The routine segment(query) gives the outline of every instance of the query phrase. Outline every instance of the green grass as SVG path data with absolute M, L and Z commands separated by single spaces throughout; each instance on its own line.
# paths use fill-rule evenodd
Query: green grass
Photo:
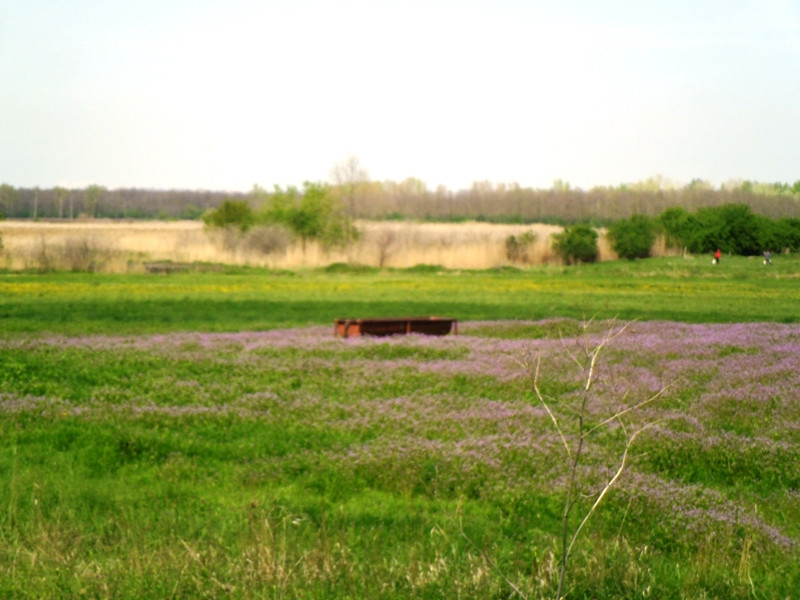
M 257 269 L 168 275 L 0 274 L 0 536 L 0 598 L 513 598 L 506 576 L 530 598 L 554 597 L 564 481 L 559 442 L 516 361 L 523 352 L 547 343 L 542 389 L 565 403 L 577 387 L 567 357 L 557 357 L 562 336 L 572 341 L 580 329 L 573 319 L 598 315 L 592 333 L 606 328 L 605 317 L 704 322 L 797 321 L 797 260 L 779 256 L 771 270 L 752 259 L 729 259 L 714 269 L 703 260 L 664 259 L 521 271 L 452 272 L 428 267 L 407 271 L 331 270 L 274 273 Z M 610 350 L 604 357 L 610 374 L 628 381 L 632 401 L 641 391 L 638 382 L 661 377 L 688 356 L 672 391 L 641 418 L 665 423 L 659 437 L 643 435 L 630 469 L 655 491 L 643 491 L 636 478 L 609 495 L 572 556 L 568 598 L 798 598 L 800 554 L 779 536 L 800 537 L 797 464 L 800 448 L 792 437 L 800 410 L 793 394 L 758 399 L 756 383 L 743 400 L 733 395 L 751 382 L 745 369 L 757 363 L 759 383 L 779 389 L 795 368 L 762 337 L 680 345 L 666 332 L 661 345 L 639 352 Z M 457 317 L 465 329 L 459 337 L 337 340 L 332 335 L 333 318 L 436 314 Z M 618 455 L 619 430 L 598 437 L 587 459 L 587 481 L 596 482 L 593 469 Z M 325 326 L 301 331 L 248 333 L 309 325 Z M 735 379 L 729 397 L 720 375 Z M 201 332 L 243 332 L 221 337 Z
M 0 331 L 8 334 L 41 332 L 88 333 L 258 330 L 314 324 L 327 324 L 341 317 L 370 318 L 392 316 L 440 315 L 466 320 L 540 319 L 552 316 L 587 317 L 704 322 L 767 321 L 796 322 L 799 317 L 795 301 L 800 260 L 777 256 L 772 267 L 766 268 L 756 259 L 734 257 L 713 268 L 704 258 L 675 258 L 603 263 L 571 268 L 541 267 L 523 271 L 451 271 L 429 268 L 377 272 L 373 270 L 278 272 L 235 269 L 228 273 L 200 272 L 165 275 L 113 275 L 58 273 L 44 275 L 0 274 Z

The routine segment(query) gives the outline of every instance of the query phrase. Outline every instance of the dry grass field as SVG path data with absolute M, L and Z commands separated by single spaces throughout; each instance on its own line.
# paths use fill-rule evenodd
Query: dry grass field
M 498 225 L 482 223 L 451 224 L 361 221 L 356 224 L 361 234 L 359 240 L 343 250 L 325 250 L 311 242 L 304 249 L 281 232 L 258 228 L 243 235 L 222 231 L 208 231 L 199 221 L 120 221 L 98 220 L 58 222 L 7 221 L 0 222 L 2 245 L 0 252 L 0 267 L 13 270 L 50 270 L 54 269 L 129 272 L 143 271 L 159 262 L 188 263 L 196 262 L 281 268 L 317 267 L 339 262 L 385 267 L 409 267 L 421 264 L 433 264 L 452 269 L 484 269 L 507 265 L 558 264 L 560 259 L 551 250 L 551 234 L 560 231 L 560 227 L 545 225 Z M 535 240 L 527 249 L 524 257 L 513 263 L 506 254 L 506 238 L 527 233 L 535 233 Z M 602 234 L 599 243 L 601 261 L 616 257 Z

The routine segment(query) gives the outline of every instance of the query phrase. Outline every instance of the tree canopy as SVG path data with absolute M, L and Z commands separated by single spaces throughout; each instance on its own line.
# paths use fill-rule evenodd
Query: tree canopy
M 589 262 L 596 262 L 598 255 L 598 233 L 589 224 L 578 224 L 566 227 L 562 232 L 553 235 L 553 249 L 569 264 L 575 264 Z
M 642 215 L 634 215 L 630 218 L 617 221 L 608 228 L 608 237 L 615 252 L 622 258 L 632 259 L 639 258 L 645 258 L 649 256 L 655 239 L 655 230 L 652 220 Z
M 340 201 L 332 195 L 330 187 L 323 183 L 305 182 L 302 192 L 293 186 L 284 190 L 276 186 L 273 194 L 269 196 L 260 213 L 260 220 L 266 223 L 286 226 L 294 235 L 300 239 L 304 249 L 308 241 L 314 240 L 319 242 L 325 247 L 341 246 L 357 238 L 357 232 L 350 219 L 346 214 Z
M 283 227 L 300 240 L 304 250 L 309 241 L 317 241 L 324 247 L 342 246 L 357 238 L 357 231 L 343 209 L 341 201 L 332 194 L 329 186 L 321 183 L 305 182 L 302 191 L 293 186 L 283 189 L 277 185 L 272 193 L 268 193 L 259 186 L 255 186 L 248 199 L 240 200 L 226 200 L 218 207 L 207 212 L 203 218 L 208 227 L 235 227 L 244 232 L 254 225 L 273 225 Z M 260 205 L 257 209 L 253 209 L 251 202 Z
M 207 212 L 203 215 L 203 219 L 206 225 L 210 227 L 234 227 L 239 229 L 244 232 L 254 224 L 255 216 L 249 202 L 245 200 L 226 200 L 216 208 Z

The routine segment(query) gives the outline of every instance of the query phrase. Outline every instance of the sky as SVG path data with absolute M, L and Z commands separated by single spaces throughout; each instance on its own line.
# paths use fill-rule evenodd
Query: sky
M 478 180 L 549 189 L 557 179 L 583 189 L 641 181 L 656 175 L 681 186 L 698 177 L 717 186 L 733 180 L 791 183 L 800 179 L 800 0 L 336 0 L 0 0 L 0 181 L 18 187 L 87 186 L 246 191 L 256 184 L 269 188 L 330 179 L 332 167 L 354 156 L 373 181 L 419 178 L 432 190 L 441 185 L 456 191 Z

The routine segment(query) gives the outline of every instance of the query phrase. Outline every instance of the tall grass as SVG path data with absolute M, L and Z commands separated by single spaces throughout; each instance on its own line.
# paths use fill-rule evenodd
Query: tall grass
M 91 250 L 91 270 L 112 273 L 142 272 L 153 262 L 193 263 L 198 262 L 290 269 L 325 266 L 332 263 L 342 262 L 383 267 L 407 268 L 419 264 L 435 264 L 454 269 L 484 269 L 510 264 L 505 247 L 507 236 L 535 232 L 537 239 L 527 253 L 526 264 L 558 264 L 561 260 L 550 250 L 550 235 L 561 228 L 547 225 L 495 225 L 484 223 L 445 224 L 365 221 L 357 223 L 361 234 L 358 241 L 343 249 L 324 249 L 314 242 L 303 244 L 289 240 L 284 232 L 267 228 L 257 228 L 247 233 L 223 230 L 207 231 L 198 221 L 155 222 L 95 221 L 55 222 L 1 221 L 0 228 L 5 247 L 0 259 L 6 268 L 14 270 L 88 270 L 86 260 L 76 261 L 76 249 Z M 607 243 L 601 239 L 601 258 L 614 257 Z

